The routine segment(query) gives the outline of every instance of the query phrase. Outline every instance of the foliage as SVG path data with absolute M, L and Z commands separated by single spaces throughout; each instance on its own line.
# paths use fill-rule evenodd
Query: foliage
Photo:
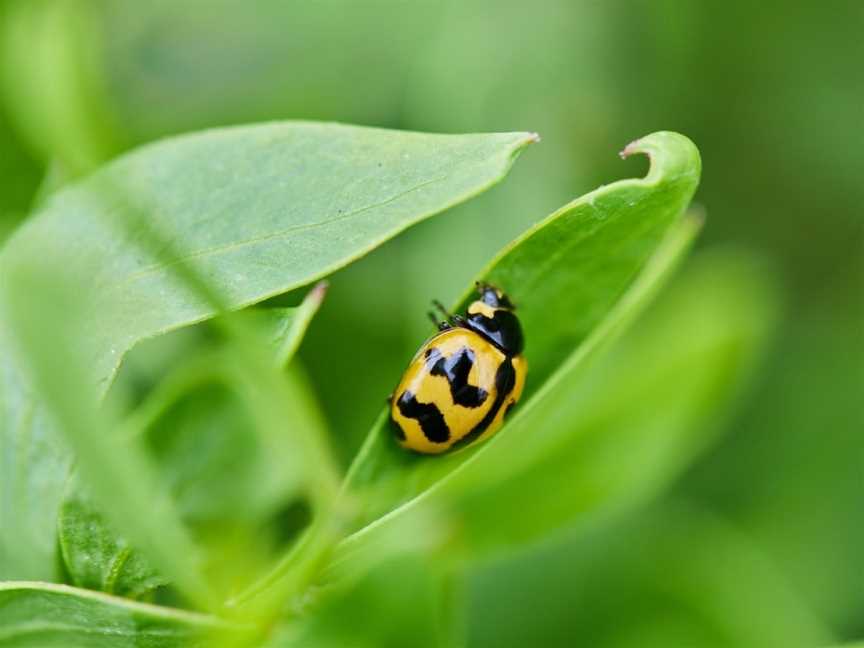
M 229 312 L 308 282 L 350 261 L 420 217 L 439 211 L 487 186 L 506 171 L 514 154 L 532 138 L 524 135 L 430 136 L 311 124 L 285 124 L 213 132 L 171 140 L 133 152 L 46 200 L 39 213 L 7 242 L 2 258 L 9 389 L 4 401 L 10 423 L 17 412 L 30 408 L 33 417 L 5 427 L 5 445 L 18 465 L 31 455 L 13 454 L 46 408 L 39 436 L 63 435 L 68 446 L 56 439 L 54 454 L 76 458 L 77 471 L 62 502 L 42 499 L 43 517 L 3 539 L 26 564 L 49 561 L 19 539 L 49 529 L 58 514 L 63 571 L 74 584 L 137 598 L 166 585 L 195 607 L 215 612 L 227 603 L 241 618 L 271 624 L 287 600 L 301 600 L 312 585 L 365 574 L 370 556 L 388 559 L 425 523 L 434 526 L 426 552 L 454 544 L 470 551 L 544 535 L 586 509 L 578 488 L 556 488 L 560 502 L 546 498 L 546 510 L 508 530 L 499 525 L 522 506 L 517 492 L 538 492 L 551 475 L 570 480 L 567 464 L 560 464 L 562 445 L 580 431 L 567 407 L 581 364 L 631 318 L 691 241 L 698 222 L 683 215 L 699 177 L 699 158 L 692 144 L 680 135 L 659 132 L 631 144 L 624 153 L 647 153 L 653 160 L 646 178 L 610 184 L 564 207 L 507 247 L 480 277 L 508 286 L 533 342 L 534 383 L 519 414 L 493 441 L 442 460 L 412 457 L 397 450 L 381 424 L 375 427 L 340 495 L 325 444 L 280 373 L 291 353 L 272 361 L 274 329 L 302 336 L 297 310 L 248 321 Z M 255 392 L 248 400 L 257 442 L 276 463 L 271 469 L 263 457 L 246 470 L 236 456 L 246 442 L 242 436 L 221 441 L 222 451 L 236 453 L 229 463 L 208 448 L 222 425 L 195 421 L 190 433 L 180 414 L 169 419 L 167 436 L 157 416 L 140 417 L 116 430 L 116 398 L 98 407 L 127 349 L 143 340 L 217 315 L 226 357 L 204 356 L 216 370 L 237 363 L 225 379 L 240 392 Z M 266 576 L 266 561 L 230 575 L 207 566 L 262 550 L 250 540 L 267 517 L 298 496 L 307 498 L 312 518 L 304 536 Z M 26 466 L 6 476 L 9 491 L 27 492 L 27 480 L 47 481 L 64 475 L 40 474 Z M 232 529 L 237 546 L 225 550 L 205 530 L 208 523 Z M 227 409 L 220 418 L 230 422 L 232 400 L 217 392 L 209 397 Z M 232 481 L 230 492 L 220 493 L 214 476 Z M 78 242 L 73 249 L 56 244 L 69 236 Z M 214 475 L 202 494 L 203 469 Z M 30 403 L 16 401 L 15 393 L 30 395 Z M 359 522 L 362 528 L 340 541 Z
M 505 7 L 490 0 L 351 3 L 212 2 L 90 3 L 79 0 L 7 0 L 0 5 L 0 148 L 0 312 L 0 646 L 213 645 L 217 646 L 592 645 L 814 646 L 861 637 L 860 524 L 860 222 L 860 163 L 848 143 L 862 95 L 855 79 L 854 19 L 793 2 L 780 15 L 736 1 L 717 8 L 675 2 L 622 8 L 562 2 Z M 525 396 L 499 434 L 483 444 L 438 458 L 411 456 L 392 444 L 381 402 L 429 328 L 422 311 L 432 296 L 463 309 L 478 277 L 498 283 L 514 297 L 528 336 L 529 377 Z M 611 147 L 630 136 L 671 126 L 695 136 L 708 162 L 700 197 L 708 209 L 705 243 L 732 242 L 685 259 L 706 211 L 689 205 L 699 179 L 699 155 L 687 138 L 666 131 L 643 137 L 624 149 L 651 157 L 645 177 L 608 183 L 557 209 L 573 192 L 637 170 L 630 160 L 613 169 Z M 520 160 L 512 180 L 494 189 L 534 134 L 430 135 L 410 131 L 477 132 L 515 128 L 539 129 L 545 141 Z M 401 130 L 363 128 L 285 117 L 373 124 Z

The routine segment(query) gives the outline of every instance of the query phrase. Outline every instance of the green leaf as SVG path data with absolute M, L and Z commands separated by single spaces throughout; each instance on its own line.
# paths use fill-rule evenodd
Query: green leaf
M 67 586 L 35 582 L 0 582 L 0 648 L 183 648 L 208 646 L 217 637 L 227 645 L 230 637 L 239 638 L 250 632 L 247 628 L 228 624 L 213 617 L 148 605 Z
M 335 571 L 363 569 L 362 562 L 374 562 L 377 551 L 375 547 L 385 541 L 395 543 L 394 537 L 434 515 L 443 518 L 447 535 L 441 545 L 451 546 L 451 556 L 521 543 L 570 523 L 584 508 L 579 490 L 570 486 L 575 479 L 574 468 L 565 461 L 558 463 L 556 441 L 578 439 L 580 430 L 576 422 L 585 412 L 571 410 L 570 403 L 578 398 L 572 391 L 575 376 L 580 378 L 586 355 L 577 350 L 542 390 L 515 414 L 504 430 L 486 444 L 486 448 L 435 481 L 417 496 L 360 529 L 341 543 L 334 564 Z M 680 223 L 606 322 L 585 344 L 589 349 L 606 342 L 643 307 L 689 246 L 698 228 L 698 222 L 688 219 Z M 550 425 L 549 413 L 560 414 L 549 405 L 553 398 L 557 407 L 565 407 L 564 425 Z M 424 483 L 436 474 L 431 470 L 421 472 L 416 469 L 409 476 L 417 483 Z M 547 489 L 552 481 L 557 489 Z
M 614 330 L 616 319 L 626 318 L 634 305 L 629 302 L 639 302 L 688 244 L 696 229 L 692 221 L 680 221 L 699 181 L 700 161 L 697 149 L 686 137 L 675 133 L 655 133 L 629 145 L 622 154 L 645 153 L 651 157 L 651 167 L 645 179 L 623 180 L 600 188 L 564 206 L 504 249 L 478 278 L 502 287 L 516 302 L 527 340 L 525 355 L 529 364 L 528 382 L 518 416 L 531 431 L 530 441 L 520 437 L 519 449 L 506 463 L 531 452 L 532 445 L 543 441 L 542 416 L 533 413 L 536 394 L 561 381 L 562 371 L 572 372 L 598 343 Z M 462 472 L 475 475 L 491 469 L 496 446 L 510 447 L 518 435 L 512 430 L 515 419 L 487 443 L 442 457 L 418 457 L 402 451 L 394 442 L 384 412 L 368 438 L 349 473 L 346 486 L 354 491 L 384 484 L 390 492 L 366 513 L 362 521 L 367 523 L 418 496 L 422 497 L 438 482 Z M 470 297 L 467 293 L 459 308 L 466 307 Z M 641 272 L 643 286 L 633 286 Z M 645 269 L 652 257 L 655 267 Z M 658 252 L 665 239 L 667 248 Z
M 343 578 L 383 562 L 401 550 L 449 557 L 519 546 L 550 534 L 564 525 L 579 520 L 578 543 L 559 550 L 554 567 L 547 566 L 549 552 L 540 547 L 536 566 L 517 565 L 513 570 L 522 583 L 490 579 L 473 608 L 472 645 L 558 645 L 561 636 L 560 623 L 546 633 L 545 623 L 510 624 L 515 610 L 543 609 L 549 618 L 571 619 L 573 600 L 596 602 L 610 586 L 618 588 L 602 608 L 584 612 L 584 621 L 568 622 L 568 637 L 596 637 L 588 624 L 627 636 L 636 645 L 649 642 L 634 614 L 639 605 L 626 599 L 633 586 L 596 569 L 596 562 L 605 562 L 614 573 L 632 575 L 637 569 L 609 555 L 609 538 L 616 538 L 628 560 L 637 555 L 638 568 L 656 569 L 654 554 L 645 555 L 644 533 L 623 531 L 607 523 L 658 493 L 710 443 L 722 427 L 730 405 L 748 379 L 777 314 L 776 294 L 763 266 L 739 250 L 706 253 L 687 264 L 675 282 L 612 349 L 581 371 L 573 372 L 537 401 L 543 412 L 542 427 L 522 428 L 517 418 L 510 424 L 521 433 L 490 462 L 476 464 L 347 540 L 339 547 L 329 576 Z M 642 516 L 677 546 L 664 558 L 678 566 L 689 542 L 696 548 L 686 558 L 699 568 L 681 571 L 710 574 L 686 585 L 698 594 L 683 593 L 681 600 L 698 600 L 723 624 L 758 643 L 759 633 L 746 629 L 756 621 L 773 636 L 786 638 L 818 633 L 818 623 L 755 555 L 737 562 L 735 576 L 714 568 L 713 552 L 702 537 L 719 538 L 710 528 L 696 543 L 686 531 L 696 525 L 684 522 L 674 533 L 653 514 Z M 776 610 L 773 620 L 764 615 L 724 614 L 747 573 L 754 577 L 753 586 L 768 594 L 761 608 Z M 676 645 L 673 628 L 659 632 L 669 613 L 657 613 L 659 645 Z M 645 582 L 668 593 L 671 582 L 653 573 Z M 525 592 L 524 581 L 541 585 L 546 599 Z M 437 509 L 441 517 L 430 527 L 416 522 Z M 797 631 L 784 631 L 783 615 L 795 615 Z M 590 530 L 602 529 L 605 537 L 590 547 Z M 638 603 L 657 600 L 661 595 L 645 594 Z M 716 553 L 733 551 L 721 543 Z M 543 435 L 540 443 L 530 441 L 532 435 Z M 754 562 L 767 576 L 757 576 Z M 707 582 L 712 592 L 698 590 Z
M 552 366 L 565 360 L 577 366 L 587 352 L 616 329 L 615 323 L 626 318 L 640 304 L 689 243 L 699 226 L 694 219 L 681 220 L 699 180 L 700 164 L 698 150 L 685 136 L 661 131 L 630 144 L 621 155 L 644 152 L 652 158 L 647 178 L 617 182 L 577 199 L 528 231 L 499 255 L 480 278 L 496 283 L 516 300 L 528 340 L 527 358 L 531 367 L 538 360 L 541 385 Z M 447 483 L 455 480 L 458 499 L 460 474 L 494 473 L 497 459 L 485 460 L 483 456 L 508 436 L 508 426 L 487 442 L 441 457 L 417 456 L 400 449 L 393 438 L 385 409 L 350 469 L 343 488 L 349 502 L 362 508 L 353 523 L 355 533 L 342 542 L 333 562 L 343 569 L 363 571 L 357 564 L 374 563 L 381 553 L 376 547 L 387 545 L 393 538 L 406 539 L 402 530 L 423 525 L 450 507 Z M 245 601 L 263 591 L 291 590 L 286 575 L 291 562 L 289 556 L 265 579 L 240 598 Z M 618 303 L 618 312 L 585 344 L 585 338 Z M 523 412 L 531 405 L 531 393 L 537 389 L 529 386 Z M 642 276 L 642 283 L 631 288 L 636 276 Z M 644 268 L 653 255 L 653 267 Z M 654 254 L 665 240 L 665 248 Z M 566 352 L 569 343 L 577 347 Z
M 536 138 L 530 134 L 430 135 L 315 123 L 278 123 L 225 129 L 165 140 L 125 155 L 88 178 L 55 194 L 7 243 L 0 257 L 0 278 L 10 285 L 18 268 L 49 262 L 69 289 L 87 303 L 86 321 L 89 380 L 105 393 L 125 352 L 143 339 L 211 317 L 221 308 L 237 309 L 306 284 L 353 261 L 412 224 L 467 199 L 501 179 L 520 150 Z M 34 402 L 26 367 L 15 353 L 17 342 L 5 321 L 0 325 L 0 577 L 53 578 L 54 522 L 70 458 L 45 410 Z M 202 279 L 221 300 L 217 305 L 182 278 L 184 270 Z
M 111 531 L 104 517 L 77 481 L 70 482 L 70 489 L 60 508 L 58 533 L 62 561 L 71 581 L 76 586 L 134 599 L 142 597 L 162 585 L 168 584 L 142 555 L 131 547 L 126 540 Z
M 212 593 L 201 571 L 201 555 L 179 517 L 174 503 L 158 479 L 151 461 L 136 439 L 129 440 L 115 433 L 116 414 L 111 406 L 100 407 L 98 391 L 90 373 L 87 330 L 84 326 L 86 303 L 79 302 L 75 293 L 70 293 L 45 269 L 31 268 L 29 272 L 19 270 L 3 289 L 4 322 L 16 333 L 16 351 L 26 360 L 32 376 L 34 390 L 41 396 L 75 454 L 76 465 L 94 498 L 116 528 L 136 546 L 145 551 L 156 567 L 176 584 L 190 600 L 202 605 L 213 605 Z
M 443 486 L 437 498 L 455 501 L 459 519 L 472 550 L 484 550 L 531 541 L 589 514 L 607 514 L 648 500 L 675 478 L 715 437 L 723 415 L 747 378 L 775 317 L 773 293 L 758 272 L 762 269 L 735 255 L 717 255 L 689 265 L 674 288 L 602 362 L 581 368 L 575 363 L 566 367 L 522 414 L 513 418 L 511 434 L 484 460 Z M 532 433 L 539 437 L 534 444 L 522 443 Z
M 354 563 L 372 556 L 382 541 L 397 533 L 397 524 L 409 533 L 419 515 L 435 511 L 446 513 L 443 525 L 451 534 L 441 544 L 452 554 L 488 552 L 532 541 L 574 521 L 606 516 L 649 500 L 672 481 L 714 439 L 730 406 L 750 375 L 776 317 L 776 301 L 772 284 L 764 279 L 764 268 L 739 252 L 706 254 L 689 264 L 679 280 L 607 356 L 581 369 L 576 365 L 565 368 L 510 424 L 510 435 L 491 450 L 386 517 L 367 526 L 341 544 L 334 569 L 356 569 Z
M 94 348 L 105 350 L 95 361 L 94 373 L 101 382 L 111 378 L 124 352 L 137 341 L 215 315 L 214 307 L 177 277 L 182 265 L 191 267 L 235 310 L 311 282 L 355 260 L 414 223 L 476 195 L 504 176 L 518 152 L 536 138 L 531 134 L 432 135 L 328 124 L 286 122 L 215 130 L 165 140 L 133 151 L 49 199 L 40 212 L 7 242 L 0 267 L 6 272 L 48 258 L 68 276 L 84 281 L 93 300 L 91 340 Z M 164 249 L 148 249 L 144 222 L 135 217 L 141 211 Z
M 268 558 L 265 522 L 289 502 L 299 487 L 298 473 L 276 457 L 255 424 L 254 401 L 231 355 L 222 351 L 181 363 L 179 371 L 165 379 L 125 426 L 124 434 L 144 439 L 155 460 L 160 482 L 167 485 L 186 524 L 191 526 L 200 543 L 210 554 L 208 562 L 222 583 L 239 575 L 249 580 Z M 61 507 L 59 521 L 59 543 L 66 572 L 74 585 L 135 598 L 169 582 L 155 571 L 147 560 L 113 529 L 77 479 L 72 481 Z M 289 363 L 324 295 L 324 283 L 312 290 L 299 307 L 251 310 L 249 314 L 252 325 L 262 330 L 261 337 L 279 367 Z M 293 368 L 287 384 L 302 428 L 309 434 L 322 423 L 301 406 L 303 387 Z

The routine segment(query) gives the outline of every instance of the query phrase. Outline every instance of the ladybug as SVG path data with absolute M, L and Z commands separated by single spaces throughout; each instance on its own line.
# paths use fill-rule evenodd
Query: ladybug
M 502 291 L 488 284 L 477 283 L 479 299 L 471 303 L 464 316 L 451 314 L 438 302 L 432 303 L 446 318 L 440 323 L 431 311 L 429 316 L 439 329 L 438 333 L 426 341 L 412 359 L 390 401 L 392 423 L 398 441 L 404 448 L 424 454 L 439 454 L 491 436 L 501 427 L 505 414 L 521 397 L 527 373 L 527 363 L 522 354 L 524 345 L 522 330 L 513 304 Z

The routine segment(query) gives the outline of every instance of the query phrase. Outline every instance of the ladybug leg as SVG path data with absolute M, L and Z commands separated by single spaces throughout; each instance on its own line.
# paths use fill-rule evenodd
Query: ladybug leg
M 460 326 L 464 325 L 465 321 L 463 317 L 451 313 L 437 300 L 433 300 L 432 302 L 436 309 L 442 314 L 443 314 L 447 322 L 452 326 Z
M 466 319 L 460 315 L 449 313 L 439 301 L 433 300 L 433 305 L 445 316 L 450 327 L 465 327 L 467 323 Z
M 433 306 L 444 316 L 445 320 L 437 324 L 439 330 L 446 330 L 455 326 L 459 326 L 461 318 L 448 312 L 441 302 L 437 300 L 432 300 Z
M 431 304 L 432 303 L 435 308 L 449 320 L 451 316 L 447 310 L 439 300 L 432 300 Z
M 435 314 L 431 310 L 427 314 L 429 318 L 439 331 L 443 331 L 451 328 L 451 324 L 446 321 L 439 321 Z

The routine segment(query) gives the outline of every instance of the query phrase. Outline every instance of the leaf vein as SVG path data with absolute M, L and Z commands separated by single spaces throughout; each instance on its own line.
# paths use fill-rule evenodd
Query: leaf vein
M 260 243 L 272 240 L 276 240 L 297 232 L 317 229 L 352 218 L 362 213 L 388 205 L 430 185 L 446 180 L 450 176 L 444 175 L 419 184 L 382 201 L 318 222 L 292 226 L 266 234 L 203 249 L 189 253 L 167 262 L 154 264 L 128 276 L 121 281 L 115 284 L 115 288 L 119 289 L 144 278 L 158 273 L 168 268 L 194 260 L 204 258 L 216 254 L 229 252 Z

